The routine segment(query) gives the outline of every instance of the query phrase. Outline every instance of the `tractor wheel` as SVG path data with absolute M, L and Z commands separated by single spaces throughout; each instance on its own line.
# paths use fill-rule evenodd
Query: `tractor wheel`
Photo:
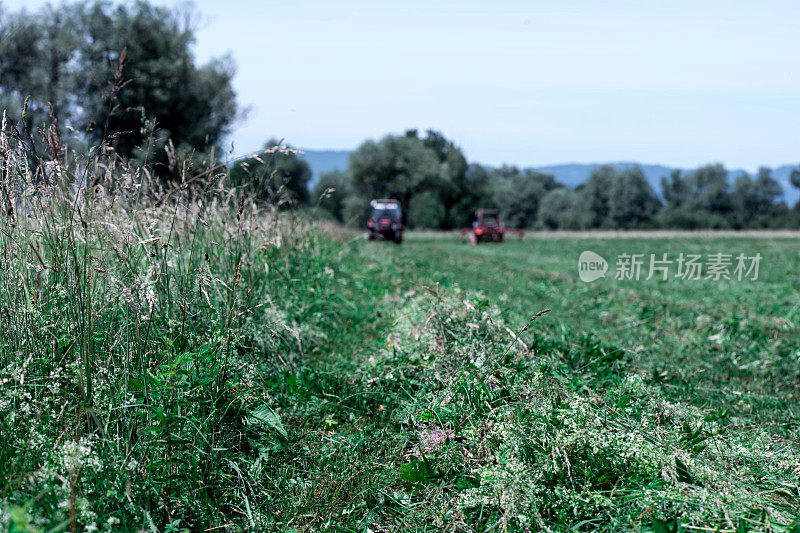
M 403 238 L 403 233 L 399 231 L 394 233 L 394 242 L 397 246 L 398 245 L 402 244 Z

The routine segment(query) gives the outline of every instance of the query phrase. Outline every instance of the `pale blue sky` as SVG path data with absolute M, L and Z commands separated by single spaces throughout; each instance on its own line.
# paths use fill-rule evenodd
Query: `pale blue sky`
M 232 138 L 237 154 L 259 148 L 268 137 L 284 138 L 295 146 L 318 149 L 352 149 L 366 139 L 411 128 L 440 130 L 462 147 L 470 160 L 491 164 L 541 165 L 554 163 L 632 160 L 688 167 L 719 160 L 729 166 L 753 169 L 760 164 L 775 165 L 800 162 L 800 2 L 787 0 L 739 1 L 544 1 L 444 2 L 408 0 L 402 2 L 356 1 L 199 1 L 195 3 L 203 18 L 197 37 L 196 55 L 201 62 L 230 51 L 238 66 L 235 85 L 241 104 L 253 107 L 248 119 L 236 125 Z M 41 0 L 4 1 L 7 9 L 44 4 Z

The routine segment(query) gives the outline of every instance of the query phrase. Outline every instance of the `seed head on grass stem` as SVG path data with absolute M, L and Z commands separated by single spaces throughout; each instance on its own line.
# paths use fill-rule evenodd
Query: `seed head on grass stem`
M 526 325 L 520 330 L 519 334 L 514 337 L 506 348 L 501 357 L 501 361 L 505 361 L 508 354 L 515 341 L 519 339 L 519 336 L 527 330 L 536 319 L 552 310 L 548 308 L 538 312 L 532 316 Z

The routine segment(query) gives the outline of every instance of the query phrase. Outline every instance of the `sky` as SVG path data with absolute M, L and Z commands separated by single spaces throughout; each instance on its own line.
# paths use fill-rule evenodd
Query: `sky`
M 194 3 L 199 15 L 195 54 L 200 64 L 228 53 L 238 66 L 234 84 L 240 103 L 251 111 L 235 124 L 230 140 L 239 155 L 258 149 L 273 136 L 304 149 L 353 149 L 364 141 L 413 128 L 438 130 L 461 146 L 469 160 L 492 165 L 504 163 L 529 166 L 574 162 L 638 161 L 690 168 L 713 161 L 754 171 L 759 165 L 797 164 L 800 157 L 800 3 L 795 0 L 687 0 L 435 1 L 313 1 L 199 0 Z M 5 9 L 34 8 L 47 3 L 39 0 L 5 0 Z M 158 0 L 153 3 L 174 7 L 175 2 Z

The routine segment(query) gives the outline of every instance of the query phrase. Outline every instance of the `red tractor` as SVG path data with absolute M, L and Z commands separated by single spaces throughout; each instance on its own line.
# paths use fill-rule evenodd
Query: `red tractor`
M 474 245 L 483 242 L 502 242 L 506 233 L 515 233 L 522 237 L 522 232 L 518 230 L 511 230 L 502 224 L 499 209 L 480 209 L 475 212 L 475 219 L 472 224 L 472 228 L 460 230 L 462 235 L 468 235 L 470 242 Z

